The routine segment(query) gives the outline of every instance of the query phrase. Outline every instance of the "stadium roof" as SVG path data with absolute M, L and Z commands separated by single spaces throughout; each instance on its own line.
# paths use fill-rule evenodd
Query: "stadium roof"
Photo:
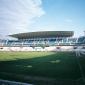
M 22 33 L 10 35 L 8 36 L 14 37 L 19 39 L 23 39 L 36 38 L 44 38 L 57 37 L 70 37 L 74 35 L 74 32 L 72 31 L 40 31 L 38 32 L 34 32 Z

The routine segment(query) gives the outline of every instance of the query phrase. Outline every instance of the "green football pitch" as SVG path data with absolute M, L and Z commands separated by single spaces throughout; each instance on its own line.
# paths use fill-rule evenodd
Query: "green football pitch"
M 45 81 L 45 82 L 50 81 L 56 81 L 54 82 L 58 81 L 62 81 L 66 82 L 73 81 L 71 82 L 75 81 L 74 82 L 76 81 L 80 83 L 81 82 L 82 84 L 80 85 L 85 85 L 84 81 L 85 75 L 85 59 L 84 55 L 79 56 L 81 57 L 76 56 L 74 52 L 0 52 L 0 79 L 12 80 L 15 81 L 28 82 L 33 83 Z M 49 85 L 51 84 L 47 84 L 45 85 Z M 52 84 L 55 85 L 57 84 Z M 63 85 L 65 84 L 60 84 Z M 77 84 L 72 84 L 75 85 Z M 39 85 L 41 85 L 40 83 Z M 44 85 L 43 83 L 42 85 Z

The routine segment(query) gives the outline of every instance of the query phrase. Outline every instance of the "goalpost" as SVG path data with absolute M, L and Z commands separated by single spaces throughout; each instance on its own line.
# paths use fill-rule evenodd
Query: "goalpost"
M 85 47 L 83 50 L 83 46 L 79 47 L 79 45 L 75 51 L 77 57 L 78 56 L 85 55 Z

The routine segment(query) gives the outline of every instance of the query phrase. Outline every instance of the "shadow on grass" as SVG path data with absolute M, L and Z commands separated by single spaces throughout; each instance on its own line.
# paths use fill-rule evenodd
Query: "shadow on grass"
M 40 57 L 32 58 L 29 59 L 29 54 L 27 59 L 22 59 L 16 58 L 15 60 L 7 61 L 0 61 L 0 78 L 4 78 L 5 79 L 19 81 L 28 82 L 32 82 L 36 80 L 36 81 L 41 80 L 48 80 L 46 81 L 50 80 L 49 81 L 53 80 L 57 81 L 56 80 L 60 81 L 58 80 L 72 80 L 72 81 L 77 79 L 81 77 L 80 70 L 78 65 L 74 54 L 72 53 L 56 53 L 49 55 Z

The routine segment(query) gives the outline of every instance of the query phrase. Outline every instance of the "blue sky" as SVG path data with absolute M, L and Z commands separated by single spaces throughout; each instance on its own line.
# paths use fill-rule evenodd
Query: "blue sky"
M 83 35 L 83 31 L 85 30 L 85 22 L 84 24 L 85 20 L 85 0 L 43 0 L 43 4 L 42 5 L 45 12 L 45 16 L 44 14 L 40 20 L 39 18 L 39 23 L 38 21 L 37 25 L 39 24 L 42 30 L 73 30 L 75 32 L 75 36 L 78 36 Z M 42 20 L 42 24 L 41 22 Z M 34 27 L 36 27 L 35 25 Z
M 39 31 L 46 31 L 50 30 L 55 31 L 70 31 L 70 30 L 75 32 L 75 36 L 82 36 L 85 29 L 85 0 L 0 0 L 0 34 L 6 35 L 16 33 L 24 32 Z

